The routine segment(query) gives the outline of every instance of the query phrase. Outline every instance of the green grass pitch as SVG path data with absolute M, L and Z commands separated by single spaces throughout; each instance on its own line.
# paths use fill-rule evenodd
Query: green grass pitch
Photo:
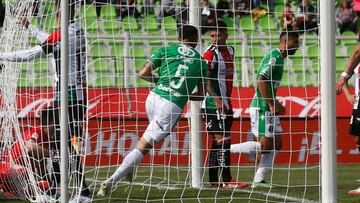
M 223 189 L 209 188 L 209 183 L 204 183 L 204 187 L 200 189 L 193 189 L 190 185 L 190 181 L 191 172 L 188 167 L 184 166 L 172 167 L 174 166 L 157 166 L 151 169 L 149 166 L 142 165 L 138 167 L 132 185 L 125 181 L 120 183 L 114 188 L 109 197 L 103 198 L 95 198 L 93 202 L 126 202 L 129 198 L 129 202 L 216 202 L 235 202 L 302 202 L 319 202 L 320 186 L 319 165 L 299 165 L 277 165 L 272 174 L 273 188 L 253 189 L 250 187 L 238 190 L 234 189 Z M 360 183 L 356 181 L 360 178 L 360 165 L 356 164 L 343 164 L 338 166 L 337 170 L 338 202 L 360 202 L 360 196 L 351 196 L 347 195 L 347 191 L 359 187 Z M 115 170 L 115 168 L 91 168 L 87 167 L 86 172 L 87 181 L 95 194 L 101 182 Z M 255 169 L 253 165 L 241 165 L 243 166 L 231 168 L 233 177 L 238 177 L 241 182 L 250 182 L 253 176 Z M 0 202 L 8 203 L 23 202 L 18 200 L 7 200 L 1 199 Z M 208 177 L 206 172 L 203 179 L 207 181 Z M 94 177 L 98 177 L 98 180 L 91 182 Z M 267 180 L 270 180 L 270 175 Z

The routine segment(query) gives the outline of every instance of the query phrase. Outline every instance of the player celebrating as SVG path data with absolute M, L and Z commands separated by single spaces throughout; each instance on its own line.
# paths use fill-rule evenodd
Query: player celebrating
M 90 201 L 91 194 L 84 180 L 80 157 L 76 155 L 76 152 L 71 144 L 71 140 L 70 137 L 74 135 L 78 137 L 82 136 L 82 125 L 84 118 L 84 113 L 86 110 L 86 97 L 85 93 L 86 81 L 85 69 L 86 53 L 86 47 L 84 33 L 79 22 L 74 21 L 76 1 L 74 0 L 69 0 L 69 16 L 70 22 L 68 26 L 69 34 L 69 82 L 68 86 L 69 114 L 69 151 L 75 158 L 76 173 L 75 173 L 77 185 L 81 190 L 80 194 L 75 197 L 76 200 L 83 201 Z M 21 19 L 19 23 L 28 28 L 31 33 L 42 43 L 30 49 L 16 52 L 0 53 L 0 60 L 15 62 L 19 62 L 30 61 L 35 59 L 52 53 L 55 59 L 56 67 L 59 80 L 57 83 L 57 93 L 54 105 L 57 110 L 60 104 L 60 66 L 61 68 L 60 61 L 61 55 L 60 51 L 61 31 L 56 29 L 52 34 L 48 35 L 29 24 L 29 22 L 25 19 Z M 59 23 L 61 16 L 60 5 L 60 0 L 55 0 L 56 10 L 56 18 Z M 60 154 L 60 137 L 56 137 L 55 141 L 56 144 L 52 150 L 57 154 Z M 58 163 L 55 163 L 54 168 L 56 176 L 55 177 L 57 182 L 60 183 L 60 168 Z
M 194 26 L 188 25 L 183 25 L 179 30 L 178 39 L 181 43 L 161 48 L 152 55 L 139 73 L 140 77 L 147 81 L 157 83 L 146 99 L 146 110 L 149 120 L 149 124 L 143 135 L 138 142 L 136 148 L 131 151 L 124 159 L 122 163 L 111 177 L 101 183 L 101 187 L 97 194 L 99 196 L 105 196 L 113 184 L 115 184 L 122 178 L 132 171 L 133 167 L 139 164 L 145 155 L 151 150 L 154 145 L 158 143 L 170 134 L 180 117 L 183 109 L 188 100 L 203 100 L 206 91 L 205 87 L 207 74 L 207 65 L 198 52 L 194 49 L 197 45 L 198 41 L 198 31 Z M 153 75 L 152 70 L 159 68 L 159 77 Z M 198 89 L 197 93 L 191 94 L 196 86 Z
M 299 34 L 296 32 L 289 32 L 283 31 L 280 35 L 280 43 L 279 48 L 271 50 L 265 54 L 257 73 L 257 86 L 255 95 L 251 103 L 250 109 L 251 125 L 252 133 L 257 137 L 259 142 L 250 141 L 239 144 L 231 145 L 231 153 L 249 153 L 258 151 L 262 152 L 261 160 L 253 181 L 253 187 L 263 186 L 267 187 L 271 187 L 271 185 L 266 184 L 265 177 L 268 171 L 273 167 L 273 163 L 276 155 L 276 151 L 281 149 L 282 145 L 281 137 L 282 129 L 278 115 L 285 115 L 286 109 L 276 98 L 276 93 L 282 78 L 284 66 L 284 59 L 289 55 L 294 55 L 299 46 Z
M 207 94 L 203 106 L 205 113 L 205 122 L 208 133 L 212 135 L 213 139 L 212 146 L 209 157 L 209 181 L 212 187 L 217 187 L 222 186 L 228 188 L 238 187 L 239 188 L 248 186 L 248 184 L 235 182 L 231 175 L 230 166 L 230 151 L 231 139 L 230 134 L 233 118 L 233 113 L 231 100 L 231 96 L 233 84 L 234 60 L 234 48 L 226 44 L 228 36 L 227 30 L 227 26 L 223 21 L 218 21 L 217 25 L 211 27 L 209 31 L 212 43 L 205 52 L 203 56 L 208 63 L 209 79 L 207 89 Z M 220 169 L 224 184 L 224 185 L 219 184 L 218 175 L 218 170 Z
M 360 63 L 360 47 L 358 44 L 356 48 L 349 59 L 346 67 L 344 71 L 340 76 L 338 80 L 336 88 L 337 94 L 341 94 L 342 91 L 344 91 L 346 97 L 349 102 L 353 105 L 353 109 L 352 114 L 350 121 L 350 128 L 349 130 L 351 135 L 355 136 L 355 142 L 359 151 L 360 151 L 360 121 L 356 118 L 360 117 L 359 95 Z M 349 89 L 348 85 L 348 81 L 354 73 L 355 87 L 355 95 L 351 95 Z M 360 186 L 359 188 L 351 190 L 347 193 L 350 195 L 360 195 Z

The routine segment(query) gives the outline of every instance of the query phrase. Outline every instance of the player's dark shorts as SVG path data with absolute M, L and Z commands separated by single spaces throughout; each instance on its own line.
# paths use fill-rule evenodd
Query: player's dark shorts
M 216 109 L 203 109 L 204 114 L 203 117 L 206 127 L 208 133 L 213 134 L 229 134 L 232 126 L 233 121 L 233 117 L 232 110 L 228 112 L 224 113 L 218 113 Z
M 360 136 L 360 110 L 359 108 L 357 109 L 353 109 L 351 118 L 350 123 L 350 130 L 349 130 L 351 135 L 358 136 Z

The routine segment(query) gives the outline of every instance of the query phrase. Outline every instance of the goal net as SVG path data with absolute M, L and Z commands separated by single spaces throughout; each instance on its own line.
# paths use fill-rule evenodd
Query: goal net
M 189 103 L 185 106 L 177 125 L 167 137 L 155 146 L 133 170 L 131 179 L 127 176 L 112 186 L 105 197 L 96 196 L 102 182 L 112 175 L 128 153 L 135 148 L 148 125 L 146 98 L 155 85 L 140 78 L 139 73 L 148 59 L 162 47 L 179 43 L 177 33 L 179 26 L 189 23 L 189 19 L 194 17 L 189 8 L 190 0 L 157 1 L 107 0 L 73 0 L 74 17 L 69 26 L 69 32 L 74 32 L 77 40 L 73 53 L 70 49 L 69 81 L 69 98 L 76 96 L 73 101 L 85 103 L 86 108 L 69 110 L 69 178 L 68 191 L 72 200 L 81 202 L 78 194 L 88 197 L 93 201 L 116 202 L 176 201 L 223 202 L 235 201 L 284 202 L 316 202 L 320 200 L 320 189 L 319 63 L 318 14 L 316 1 L 309 1 L 305 4 L 294 1 L 277 0 L 273 1 L 203 1 L 199 4 L 200 16 L 200 40 L 197 51 L 202 55 L 212 43 L 211 30 L 222 29 L 218 24 L 220 20 L 226 24 L 228 36 L 226 43 L 233 52 L 228 60 L 233 60 L 233 66 L 224 62 L 224 58 L 213 58 L 215 66 L 223 65 L 228 69 L 215 76 L 209 76 L 209 80 L 217 80 L 232 90 L 232 94 L 221 98 L 232 101 L 233 124 L 230 130 L 219 134 L 231 135 L 231 145 L 257 140 L 251 131 L 250 105 L 256 91 L 259 70 L 265 62 L 267 52 L 283 49 L 279 37 L 282 31 L 292 32 L 296 29 L 300 34 L 299 48 L 293 56 L 288 50 L 281 54 L 284 59 L 283 74 L 276 94 L 278 102 L 286 107 L 286 113 L 280 116 L 282 148 L 274 152 L 273 167 L 269 167 L 263 186 L 253 186 L 254 177 L 259 167 L 262 155 L 259 150 L 252 153 L 231 153 L 230 171 L 234 185 L 222 184 L 222 173 L 217 174 L 221 184 L 214 188 L 209 179 L 211 151 L 214 140 L 213 134 L 205 129 L 204 111 L 193 117 Z M 57 18 L 57 6 L 53 0 L 26 0 L 20 1 L 4 0 L 6 9 L 4 26 L 0 32 L 0 53 L 28 50 L 37 46 L 43 49 L 42 57 L 34 57 L 29 60 L 11 62 L 7 60 L 1 61 L 2 67 L 0 78 L 1 110 L 0 153 L 0 198 L 13 199 L 26 199 L 34 202 L 59 200 L 60 183 L 58 171 L 59 149 L 44 144 L 43 139 L 36 140 L 37 144 L 48 149 L 49 154 L 43 151 L 39 154 L 29 153 L 29 139 L 23 135 L 43 126 L 40 117 L 44 109 L 59 108 L 58 101 L 60 79 L 56 51 L 48 52 L 43 43 L 62 43 L 56 36 L 60 24 Z M 202 167 L 192 167 L 191 154 L 200 151 Z M 202 125 L 196 135 L 191 133 L 191 119 L 198 119 Z M 200 173 L 200 187 L 194 187 L 192 173 L 195 169 Z M 199 136 L 202 143 L 197 149 L 191 149 L 192 136 Z M 21 163 L 15 160 L 13 153 L 14 147 L 18 148 L 17 152 L 21 154 Z M 32 24 L 32 28 L 26 28 L 20 20 L 25 18 Z M 240 188 L 233 186 L 240 182 L 248 183 L 248 187 Z M 50 135 L 42 132 L 48 138 L 46 142 L 56 143 Z M 162 75 L 159 69 L 154 69 L 153 75 Z M 340 52 L 345 54 L 347 48 L 341 48 Z M 84 192 L 87 186 L 90 191 Z

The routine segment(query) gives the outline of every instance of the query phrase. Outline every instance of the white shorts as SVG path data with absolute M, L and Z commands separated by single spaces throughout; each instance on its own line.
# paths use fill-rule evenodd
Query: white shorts
M 162 97 L 151 91 L 146 100 L 146 110 L 149 122 L 149 124 L 143 136 L 151 145 L 153 140 L 155 144 L 159 142 L 170 134 L 172 130 L 176 125 L 181 115 L 182 109 L 172 102 Z M 148 138 L 153 138 L 151 139 Z
M 283 130 L 281 126 L 279 117 L 275 116 L 271 116 L 270 111 L 262 111 L 261 112 L 259 108 L 250 107 L 251 128 L 252 133 L 257 137 L 264 137 L 273 138 L 274 136 L 279 134 L 283 132 Z

